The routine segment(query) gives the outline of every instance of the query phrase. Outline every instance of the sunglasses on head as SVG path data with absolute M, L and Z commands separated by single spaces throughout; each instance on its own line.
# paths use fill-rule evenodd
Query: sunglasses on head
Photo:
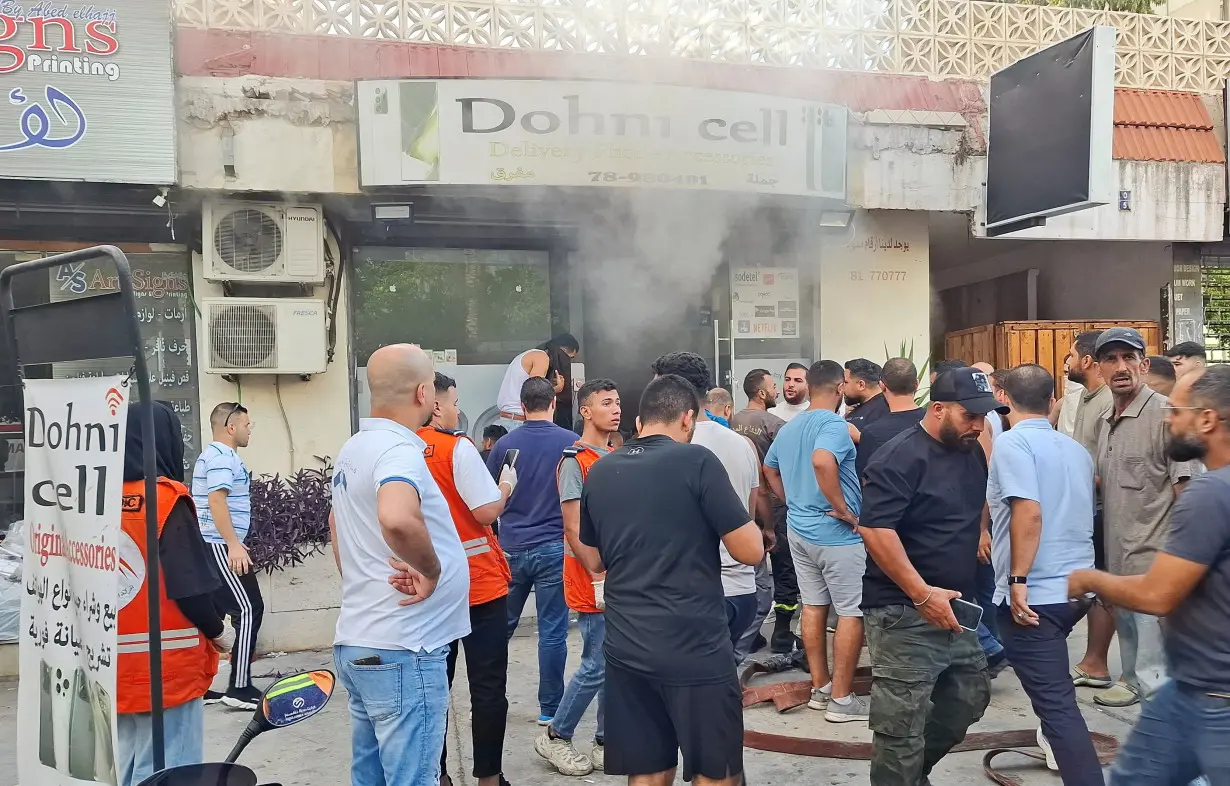
M 231 409 L 228 413 L 224 422 L 224 428 L 228 427 L 230 419 L 237 413 L 246 413 L 247 411 L 245 407 L 243 407 L 241 403 L 234 403 Z

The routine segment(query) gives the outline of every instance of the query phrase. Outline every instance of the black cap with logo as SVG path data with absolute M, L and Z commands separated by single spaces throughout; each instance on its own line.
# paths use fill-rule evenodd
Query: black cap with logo
M 1136 329 L 1124 327 L 1115 327 L 1103 331 L 1096 340 L 1094 350 L 1095 359 L 1099 357 L 1103 349 L 1112 344 L 1122 344 L 1142 352 L 1146 352 L 1146 345 L 1143 337 Z
M 994 411 L 1006 415 L 1010 409 L 1003 405 L 994 397 L 991 382 L 988 376 L 983 372 L 971 367 L 964 367 L 943 372 L 937 377 L 930 390 L 931 401 L 958 403 L 973 414 L 984 415 Z

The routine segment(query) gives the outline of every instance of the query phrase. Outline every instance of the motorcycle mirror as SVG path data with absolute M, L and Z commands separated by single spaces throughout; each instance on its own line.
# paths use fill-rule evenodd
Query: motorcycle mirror
M 270 728 L 281 728 L 308 719 L 323 709 L 333 693 L 336 679 L 334 674 L 326 669 L 290 675 L 277 680 L 264 693 L 256 714 Z
M 250 723 L 245 729 L 226 761 L 234 762 L 247 745 L 258 735 L 268 730 L 286 727 L 307 719 L 321 711 L 328 702 L 334 690 L 336 678 L 332 671 L 323 669 L 307 672 L 302 672 L 280 678 L 266 689 Z

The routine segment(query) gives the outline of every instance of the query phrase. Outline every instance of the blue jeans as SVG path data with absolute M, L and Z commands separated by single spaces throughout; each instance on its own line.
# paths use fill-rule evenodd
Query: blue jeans
M 977 629 L 978 642 L 985 655 L 989 658 L 1002 652 L 1004 648 L 998 634 L 997 611 L 993 603 L 996 584 L 996 579 L 993 565 L 978 562 L 976 570 L 976 601 L 983 610 L 982 619 Z
M 730 636 L 735 655 L 735 665 L 738 666 L 746 652 L 741 656 L 739 652 L 740 642 L 756 618 L 758 605 L 758 593 L 750 593 L 745 595 L 733 596 L 728 596 L 724 598 Z
M 539 677 L 538 697 L 541 717 L 551 718 L 555 715 L 564 691 L 564 674 L 567 657 L 568 610 L 563 593 L 563 538 L 556 542 L 548 543 L 522 551 L 505 552 L 511 573 L 508 601 L 508 635 L 510 639 L 517 628 L 523 608 L 531 591 L 535 594 L 537 612 Z
M 152 730 L 150 713 L 119 713 L 117 719 L 118 756 L 116 761 L 119 786 L 134 786 L 153 775 Z M 166 768 L 203 763 L 204 705 L 200 698 L 164 711 L 164 755 Z
M 449 650 L 447 646 L 423 653 L 406 650 L 387 650 L 348 646 L 334 646 L 335 664 L 342 684 L 348 692 L 352 731 L 351 786 L 438 786 L 440 775 L 440 753 L 444 745 L 449 699 L 446 659 Z M 381 661 L 376 665 L 355 665 L 354 661 L 376 655 Z
M 583 613 L 578 613 L 578 626 L 582 634 L 583 646 L 580 666 L 568 683 L 551 724 L 552 729 L 560 738 L 571 739 L 579 722 L 593 699 L 597 696 L 597 727 L 594 739 L 601 745 L 604 740 L 604 704 L 605 658 L 603 649 L 605 636 L 605 619 L 602 613 Z
M 1144 701 L 1139 719 L 1117 756 L 1110 774 L 1110 786 L 1185 786 L 1202 774 L 1215 786 L 1230 783 L 1230 699 L 1211 697 L 1199 689 L 1169 681 Z

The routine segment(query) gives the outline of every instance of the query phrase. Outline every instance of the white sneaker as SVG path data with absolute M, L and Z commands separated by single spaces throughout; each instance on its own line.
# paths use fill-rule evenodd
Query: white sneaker
M 820 689 L 813 687 L 811 691 L 810 699 L 807 706 L 811 709 L 822 711 L 826 709 L 829 703 L 831 697 L 831 693 L 826 693 Z
M 595 742 L 591 752 L 590 757 L 594 770 L 599 771 L 604 771 L 604 745 Z
M 1058 771 L 1059 769 L 1057 762 L 1054 756 L 1052 748 L 1042 731 L 1041 727 L 1039 727 L 1036 734 L 1036 740 L 1038 745 L 1044 753 L 1047 768 L 1052 771 Z
M 843 704 L 830 700 L 827 707 L 824 717 L 826 721 L 836 723 L 867 721 L 869 717 L 869 702 L 856 695 L 850 694 L 850 702 Z
M 594 766 L 589 758 L 577 751 L 573 746 L 571 740 L 559 739 L 552 739 L 546 731 L 536 739 L 534 747 L 536 752 L 545 759 L 563 775 L 570 776 L 586 776 L 594 770 Z

